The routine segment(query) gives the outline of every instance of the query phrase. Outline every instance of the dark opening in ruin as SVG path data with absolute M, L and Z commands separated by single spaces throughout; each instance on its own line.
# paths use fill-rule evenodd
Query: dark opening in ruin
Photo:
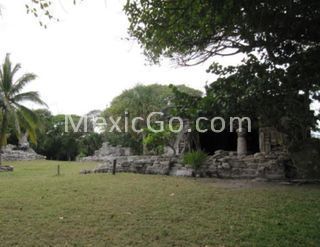
M 247 142 L 248 154 L 252 154 L 260 152 L 259 143 L 259 130 L 253 130 L 249 133 L 247 133 Z
M 210 155 L 214 154 L 215 150 L 236 151 L 237 149 L 237 133 L 235 132 L 231 132 L 229 131 L 230 130 L 219 133 L 215 133 L 211 131 L 209 131 L 205 133 L 199 133 L 200 143 L 201 148 L 202 150 Z M 258 130 L 252 130 L 249 134 L 248 132 L 246 138 L 247 142 L 248 154 L 259 152 L 259 134 Z

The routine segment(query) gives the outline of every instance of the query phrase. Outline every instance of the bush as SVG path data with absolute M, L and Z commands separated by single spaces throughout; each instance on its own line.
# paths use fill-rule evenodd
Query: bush
M 186 164 L 190 166 L 196 171 L 203 165 L 207 158 L 207 154 L 202 151 L 194 151 L 186 153 L 183 157 L 183 162 Z
M 320 177 L 320 140 L 318 139 L 311 139 L 309 140 L 299 144 L 294 147 L 291 147 L 289 150 L 290 156 L 293 162 L 293 164 L 297 171 L 297 174 L 298 178 L 311 179 L 319 179 Z

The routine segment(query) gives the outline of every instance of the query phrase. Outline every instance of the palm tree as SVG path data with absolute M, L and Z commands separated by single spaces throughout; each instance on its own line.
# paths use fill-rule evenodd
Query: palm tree
M 6 145 L 7 138 L 7 134 L 6 134 L 10 120 L 12 120 L 14 124 L 18 138 L 21 134 L 21 127 L 23 127 L 27 132 L 32 142 L 36 142 L 35 129 L 38 123 L 37 115 L 31 110 L 22 104 L 28 101 L 34 103 L 42 105 L 46 105 L 40 98 L 38 92 L 32 91 L 26 92 L 22 92 L 23 88 L 30 82 L 36 78 L 36 75 L 29 73 L 24 74 L 16 80 L 14 80 L 14 77 L 20 69 L 21 65 L 19 64 L 12 66 L 9 55 L 8 53 L 5 58 L 4 62 L 0 70 L 0 108 L 2 115 L 0 134 L 0 166 L 2 163 L 2 157 L 1 159 L 3 145 Z

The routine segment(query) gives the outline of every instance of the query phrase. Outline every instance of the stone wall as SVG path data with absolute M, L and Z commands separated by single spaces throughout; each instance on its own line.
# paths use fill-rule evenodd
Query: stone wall
M 281 153 L 262 154 L 260 153 L 253 155 L 239 157 L 233 152 L 228 152 L 220 150 L 217 150 L 214 155 L 208 157 L 207 161 L 197 173 L 199 176 L 206 177 L 231 178 L 246 178 L 250 179 L 255 178 L 278 179 L 285 179 L 287 175 L 288 167 L 290 167 L 290 160 L 285 154 Z M 152 156 L 110 156 L 104 158 L 97 168 L 91 171 L 85 170 L 80 173 L 84 174 L 93 172 L 94 173 L 105 173 L 112 172 L 113 166 L 113 161 L 116 160 L 116 172 L 129 172 L 145 174 L 154 174 L 178 176 L 192 176 L 195 174 L 193 169 L 183 164 L 182 159 L 178 157 Z
M 129 172 L 145 174 L 152 174 L 169 175 L 170 170 L 171 166 L 178 162 L 178 158 L 173 158 L 158 156 L 120 156 L 118 157 L 105 157 L 104 161 L 95 169 L 92 171 L 97 173 L 102 172 L 111 172 L 113 168 L 113 160 L 117 160 L 116 171 L 119 172 Z
M 18 150 L 16 146 L 8 144 L 3 150 L 2 159 L 2 160 L 7 161 L 11 161 L 30 160 L 42 160 L 46 159 L 46 157 L 38 154 L 32 149 L 30 148 L 25 149 L 27 150 Z
M 113 146 L 111 145 L 107 142 L 105 142 L 99 150 L 95 151 L 94 155 L 92 156 L 85 157 L 80 159 L 80 161 L 101 161 L 106 157 L 115 157 L 128 156 L 132 155 L 132 153 L 131 148 L 124 147 L 118 146 Z
M 276 130 L 278 129 L 271 127 L 261 127 L 263 128 L 259 128 L 259 148 L 260 152 L 267 153 L 267 154 L 274 151 L 282 151 L 286 150 L 285 141 L 286 137 L 285 134 L 284 134 L 280 132 Z
M 234 152 L 227 152 L 219 150 L 220 151 L 216 151 L 214 155 L 209 157 L 207 164 L 203 167 L 202 172 L 207 176 L 212 176 L 222 178 L 256 178 L 279 179 L 283 179 L 290 175 L 289 174 L 291 167 L 291 163 L 289 158 L 286 154 L 282 153 L 271 153 L 269 154 L 257 153 L 253 155 L 241 156 L 240 157 Z

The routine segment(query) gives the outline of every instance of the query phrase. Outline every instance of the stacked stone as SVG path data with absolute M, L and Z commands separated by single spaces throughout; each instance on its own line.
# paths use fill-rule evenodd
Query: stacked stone
M 10 166 L 0 166 L 0 172 L 12 172 L 14 169 L 14 167 Z
M 82 158 L 81 159 L 80 161 L 103 161 L 108 159 L 108 157 L 130 156 L 132 153 L 131 149 L 129 148 L 118 146 L 112 146 L 107 142 L 105 142 L 99 150 L 95 151 L 94 155 Z
M 176 159 L 171 159 L 167 157 L 157 156 L 120 156 L 118 157 L 111 157 L 105 158 L 104 163 L 97 168 L 92 171 L 96 173 L 112 172 L 113 168 L 113 160 L 117 160 L 116 167 L 116 172 L 128 172 L 146 174 L 152 174 L 169 175 L 171 163 L 176 163 Z
M 46 157 L 42 155 L 37 154 L 33 149 L 29 148 L 25 150 L 17 150 L 15 146 L 11 145 L 8 145 L 4 148 L 2 156 L 2 160 L 7 161 L 21 161 L 38 160 L 42 160 L 46 159 Z
M 284 153 L 274 153 L 268 154 L 258 153 L 254 155 L 239 156 L 236 152 L 229 152 L 221 150 L 217 150 L 214 155 L 208 157 L 207 161 L 197 172 L 200 176 L 205 177 L 231 178 L 244 179 L 262 178 L 271 179 L 284 179 L 286 176 L 286 164 L 288 164 L 290 160 Z M 113 169 L 113 161 L 116 160 L 116 172 L 125 172 L 145 174 L 153 174 L 177 176 L 191 176 L 195 174 L 194 170 L 188 166 L 184 165 L 180 157 L 154 156 L 110 156 L 104 158 L 104 161 L 97 168 L 90 172 L 86 170 L 82 171 L 83 174 L 92 173 L 111 173 Z
M 219 150 L 209 159 L 206 166 L 202 168 L 203 172 L 208 176 L 212 177 L 229 178 L 255 178 L 259 177 L 269 179 L 284 179 L 286 176 L 286 165 L 290 163 L 289 157 L 283 153 L 275 153 L 269 154 L 257 153 L 253 155 L 240 156 L 233 152 L 227 152 Z

